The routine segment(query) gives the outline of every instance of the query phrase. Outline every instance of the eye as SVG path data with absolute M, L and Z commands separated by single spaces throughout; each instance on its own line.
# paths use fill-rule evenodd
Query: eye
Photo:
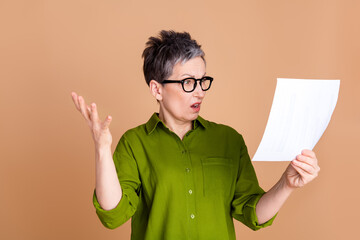
M 192 79 L 185 79 L 184 82 L 185 85 L 189 85 L 192 84 Z

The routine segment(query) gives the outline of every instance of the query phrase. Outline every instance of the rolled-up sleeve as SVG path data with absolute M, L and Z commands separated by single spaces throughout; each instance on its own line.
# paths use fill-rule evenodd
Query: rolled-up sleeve
M 234 197 L 232 201 L 232 212 L 231 210 L 232 217 L 236 219 L 244 224 L 253 230 L 257 230 L 271 225 L 274 220 L 276 215 L 268 221 L 259 225 L 256 213 L 256 206 L 259 200 L 265 192 L 259 185 L 258 182 L 255 171 L 252 164 L 244 141 L 241 135 L 241 142 L 240 165 L 236 184 Z
M 118 144 L 114 152 L 113 157 L 114 162 L 116 169 L 118 177 L 122 190 L 122 197 L 117 206 L 110 210 L 104 210 L 100 205 L 97 198 L 96 194 L 96 190 L 94 190 L 93 197 L 93 204 L 96 210 L 96 213 L 103 225 L 108 228 L 113 229 L 121 225 L 131 218 L 136 211 L 139 200 L 139 196 L 141 184 L 139 176 L 137 164 L 136 162 L 130 145 L 126 139 L 124 134 L 120 139 Z

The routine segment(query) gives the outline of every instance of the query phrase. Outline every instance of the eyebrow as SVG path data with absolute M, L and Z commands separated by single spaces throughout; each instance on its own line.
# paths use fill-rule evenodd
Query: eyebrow
M 184 73 L 186 74 L 184 74 L 179 77 L 182 77 L 187 75 L 187 76 L 195 78 L 195 76 L 190 74 Z M 203 77 L 206 76 L 206 71 L 203 76 Z

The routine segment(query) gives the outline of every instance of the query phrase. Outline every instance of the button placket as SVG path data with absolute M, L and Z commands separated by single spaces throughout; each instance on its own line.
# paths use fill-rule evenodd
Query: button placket
M 191 147 L 189 150 L 188 146 L 192 146 L 191 145 L 192 138 L 196 135 L 191 134 L 192 130 L 186 133 L 184 138 L 182 142 L 183 144 L 181 150 L 183 150 L 181 155 L 181 159 L 183 160 L 184 165 L 183 172 L 184 170 L 185 179 L 184 192 L 186 200 L 186 207 L 187 205 L 186 213 L 187 217 L 188 235 L 188 239 L 193 239 L 197 234 L 197 227 L 196 220 L 198 216 L 196 216 L 197 213 L 195 200 L 196 196 L 195 191 L 197 190 L 195 189 L 194 174 L 196 177 L 196 170 L 195 172 L 196 166 L 192 161 L 192 156 Z
M 186 200 L 186 213 L 187 223 L 188 235 L 188 239 L 192 239 L 197 233 L 196 225 L 197 219 L 196 221 L 195 214 L 197 213 L 196 209 L 195 196 L 194 192 L 195 190 L 195 186 L 193 173 L 195 173 L 192 162 L 191 153 L 191 149 L 188 149 L 188 144 L 190 144 L 192 136 L 189 131 L 184 137 L 183 141 L 181 141 L 180 149 L 179 153 L 180 157 L 183 162 L 184 180 L 185 180 L 183 193 Z

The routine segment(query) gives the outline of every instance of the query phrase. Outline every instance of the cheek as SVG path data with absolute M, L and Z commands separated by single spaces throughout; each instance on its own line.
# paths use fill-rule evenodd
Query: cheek
M 175 92 L 167 94 L 165 104 L 167 107 L 173 109 L 173 111 L 177 111 L 178 112 L 186 110 L 187 106 L 188 107 L 190 100 L 189 96 L 186 96 L 184 93 L 180 92 Z

